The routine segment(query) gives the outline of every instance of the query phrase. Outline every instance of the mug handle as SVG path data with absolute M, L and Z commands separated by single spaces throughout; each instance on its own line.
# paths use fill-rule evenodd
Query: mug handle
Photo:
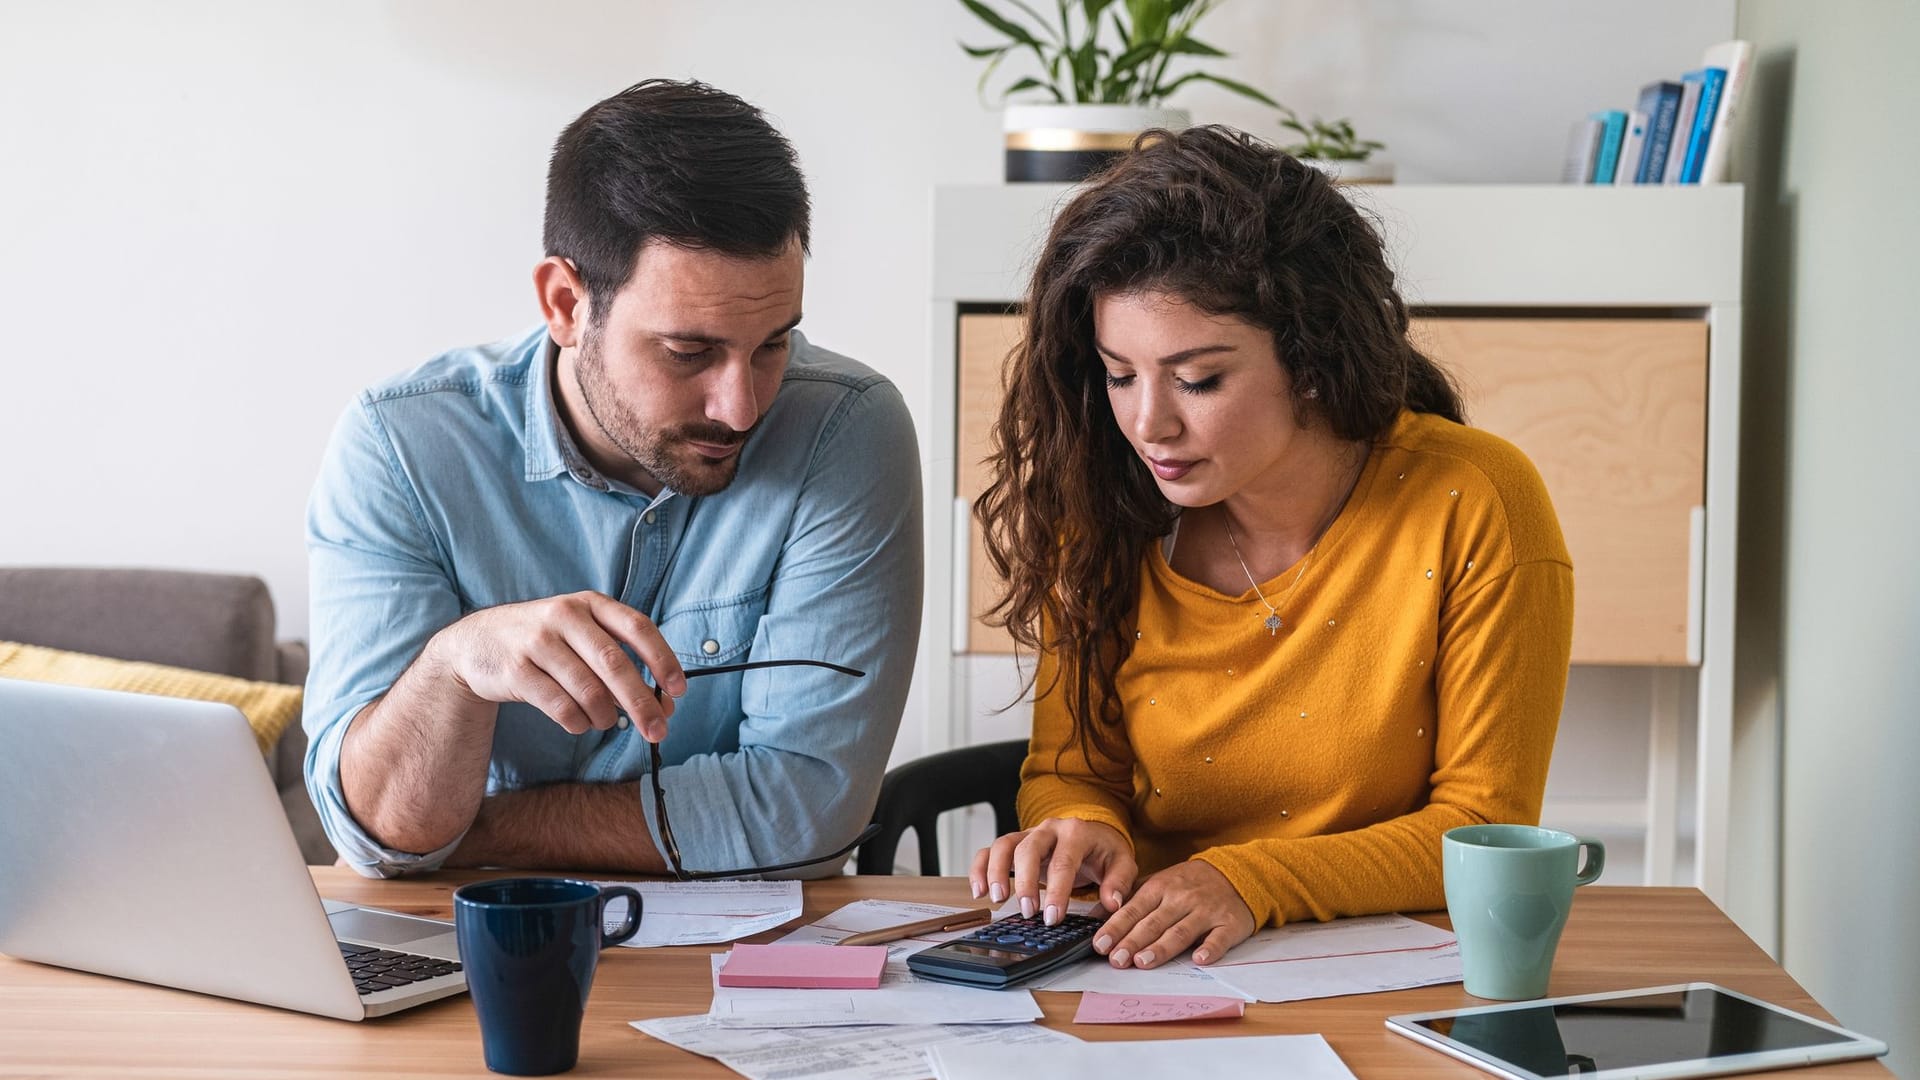
M 629 899 L 629 908 L 625 919 L 619 929 L 612 934 L 602 933 L 601 949 L 627 942 L 638 933 L 642 912 L 643 898 L 633 887 L 617 886 L 600 886 L 600 926 L 605 927 L 604 911 L 608 901 L 623 896 Z
M 1575 886 L 1591 884 L 1600 877 L 1605 865 L 1605 847 L 1599 840 L 1587 837 L 1576 837 L 1579 849 L 1585 852 L 1584 867 L 1577 872 L 1575 879 Z

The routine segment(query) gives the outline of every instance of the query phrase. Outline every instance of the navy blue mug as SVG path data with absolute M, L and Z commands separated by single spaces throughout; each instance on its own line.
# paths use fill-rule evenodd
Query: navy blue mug
M 627 941 L 638 932 L 643 899 L 634 888 L 555 878 L 510 878 L 467 884 L 454 893 L 455 922 L 460 956 L 479 1020 L 486 1064 L 491 1071 L 516 1075 L 544 1075 L 568 1071 L 577 1063 L 581 1022 L 601 949 Z M 615 933 L 603 931 L 605 904 L 620 896 L 630 900 L 626 919 Z

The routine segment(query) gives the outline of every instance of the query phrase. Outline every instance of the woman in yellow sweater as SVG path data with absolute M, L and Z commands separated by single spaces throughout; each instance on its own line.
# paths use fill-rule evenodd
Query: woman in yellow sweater
M 1548 496 L 1535 468 L 1508 442 L 1467 427 L 1451 380 L 1408 341 L 1408 317 L 1376 233 L 1324 176 L 1248 136 L 1216 127 L 1150 137 L 1076 195 L 1056 220 L 1033 274 L 1023 343 L 1011 359 L 1005 401 L 993 434 L 994 480 L 979 504 L 989 559 L 1009 584 L 996 612 L 1021 645 L 1038 653 L 1033 735 L 1018 803 L 1024 830 L 1000 838 L 973 859 L 972 889 L 1057 922 L 1074 888 L 1093 884 L 1109 915 L 1095 945 L 1116 966 L 1154 967 L 1189 950 L 1206 965 L 1265 924 L 1444 906 L 1439 837 L 1459 824 L 1537 821 L 1566 679 L 1573 605 L 1572 569 Z

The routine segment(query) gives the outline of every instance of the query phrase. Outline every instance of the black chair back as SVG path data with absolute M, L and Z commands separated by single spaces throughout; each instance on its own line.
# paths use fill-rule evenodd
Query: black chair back
M 934 877 L 942 872 L 936 825 L 938 817 L 946 811 L 986 803 L 994 809 L 996 836 L 1019 828 L 1015 804 L 1020 781 L 1020 770 L 1028 750 L 1027 740 L 1012 740 L 953 749 L 923 757 L 889 770 L 883 780 L 874 819 L 882 831 L 858 851 L 857 870 L 860 874 L 892 874 L 899 844 L 908 828 L 913 830 L 918 840 L 921 874 Z

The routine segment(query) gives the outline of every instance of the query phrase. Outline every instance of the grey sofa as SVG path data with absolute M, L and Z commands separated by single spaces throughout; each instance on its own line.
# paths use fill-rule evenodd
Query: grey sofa
M 303 685 L 309 658 L 304 642 L 276 640 L 272 601 L 265 583 L 256 577 L 169 570 L 102 568 L 0 568 L 0 639 L 131 660 L 151 662 L 259 680 Z M 296 839 L 308 863 L 331 863 L 335 857 L 308 796 L 301 772 L 307 739 L 298 723 L 289 726 L 266 760 Z

